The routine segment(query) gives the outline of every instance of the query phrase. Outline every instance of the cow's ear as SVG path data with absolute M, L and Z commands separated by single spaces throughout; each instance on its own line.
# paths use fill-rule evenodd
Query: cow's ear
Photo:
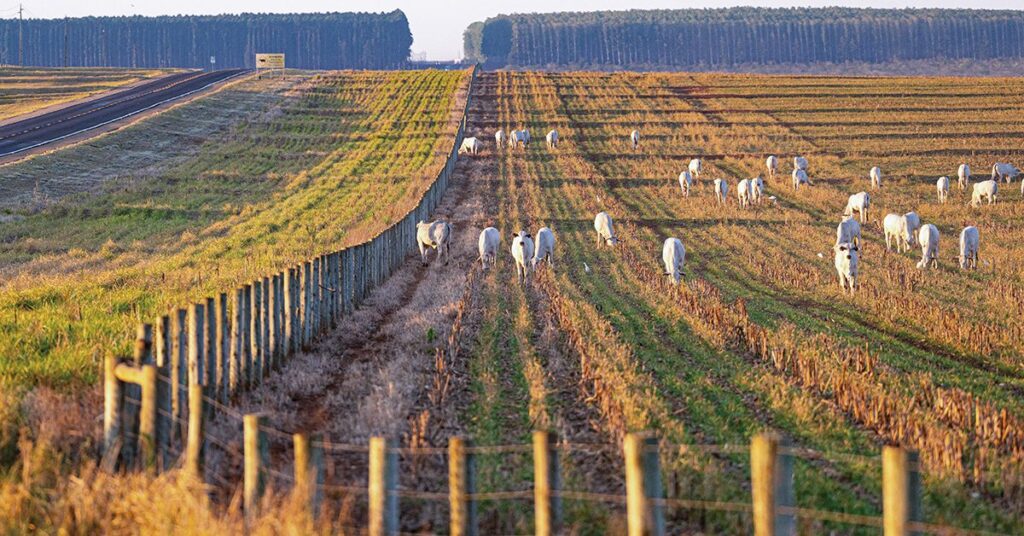
M 857 246 L 855 246 L 850 249 L 853 251 L 859 251 L 859 247 Z
M 842 251 L 846 251 L 846 246 L 839 246 L 839 250 Z

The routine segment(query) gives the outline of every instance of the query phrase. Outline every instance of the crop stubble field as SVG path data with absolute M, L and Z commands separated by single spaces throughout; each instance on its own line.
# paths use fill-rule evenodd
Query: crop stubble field
M 744 444 L 759 428 L 779 428 L 800 447 L 827 453 L 824 459 L 802 460 L 797 467 L 797 494 L 800 507 L 880 515 L 880 445 L 894 441 L 920 450 L 926 477 L 925 508 L 929 522 L 1011 532 L 1019 531 L 1022 451 L 1020 300 L 1020 202 L 1015 184 L 1005 188 L 997 205 L 972 209 L 955 186 L 956 166 L 967 161 L 983 180 L 992 161 L 1014 161 L 1020 141 L 1011 120 L 1023 104 L 1009 80 L 783 77 L 728 75 L 495 73 L 481 77 L 469 132 L 488 141 L 488 153 L 474 163 L 473 179 L 491 182 L 499 203 L 493 220 L 502 231 L 505 251 L 515 230 L 552 226 L 558 239 L 555 270 L 543 269 L 526 289 L 513 285 L 514 271 L 507 255 L 500 269 L 484 276 L 482 320 L 469 368 L 476 395 L 466 418 L 474 437 L 490 443 L 523 442 L 534 425 L 554 425 L 570 443 L 596 434 L 610 441 L 628 430 L 657 429 L 668 443 Z M 671 496 L 711 500 L 749 501 L 746 455 L 665 454 Z M 868 188 L 867 169 L 879 164 L 888 178 L 881 192 L 873 192 L 872 221 L 866 225 L 860 289 L 854 298 L 840 294 L 831 260 L 836 227 L 848 195 Z M 879 220 L 887 213 L 914 210 L 942 233 L 941 267 L 924 273 L 914 267 L 920 253 L 886 253 Z M 779 206 L 742 210 L 734 199 L 737 180 L 761 174 L 768 153 L 781 156 L 780 177 L 765 186 Z M 673 518 L 682 530 L 749 530 L 747 515 L 677 511 Z M 673 289 L 661 272 L 661 244 L 667 236 L 679 236 L 687 247 L 686 285 Z M 955 260 L 959 230 L 969 223 L 981 229 L 983 269 L 961 273 Z M 579 464 L 574 477 L 591 488 L 622 489 L 615 458 Z M 493 131 L 526 126 L 537 140 L 526 150 L 493 152 Z M 595 245 L 592 217 L 602 209 L 616 218 L 622 243 L 614 249 Z M 703 157 L 706 168 L 689 200 L 680 195 L 677 177 L 691 157 Z M 789 177 L 795 153 L 810 158 L 813 186 L 793 193 Z M 526 510 L 494 508 L 493 521 L 504 530 L 525 528 Z M 709 182 L 715 178 L 729 179 L 732 199 L 727 207 L 716 207 Z M 954 176 L 954 191 L 947 206 L 936 203 L 934 180 L 941 175 Z M 803 531 L 858 531 L 854 526 L 803 519 Z M 545 149 L 541 135 L 557 127 L 563 141 L 555 151 Z M 495 461 L 493 484 L 507 486 L 509 466 Z M 641 149 L 634 154 L 627 141 L 633 127 L 641 130 Z M 579 520 L 598 514 L 580 505 Z
M 87 97 L 171 72 L 170 70 L 144 69 L 80 68 L 60 69 L 1 67 L 0 72 L 0 85 L 3 89 L 0 99 L 0 121 L 19 115 L 30 113 L 43 108 Z

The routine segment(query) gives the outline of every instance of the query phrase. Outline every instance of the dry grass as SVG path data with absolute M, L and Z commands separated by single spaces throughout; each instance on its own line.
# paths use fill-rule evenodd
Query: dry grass
M 85 98 L 147 79 L 170 73 L 173 70 L 140 69 L 82 68 L 58 69 L 2 67 L 0 74 L 0 120 L 30 113 L 48 107 Z

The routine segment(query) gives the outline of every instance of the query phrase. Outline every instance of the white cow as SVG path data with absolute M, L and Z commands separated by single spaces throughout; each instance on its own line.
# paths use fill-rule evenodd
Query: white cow
M 794 169 L 804 170 L 806 172 L 809 168 L 808 160 L 801 156 L 795 156 L 794 159 Z
M 633 150 L 637 150 L 639 146 L 640 134 L 638 130 L 633 130 L 630 135 L 630 139 L 632 146 Z
M 497 148 L 501 149 L 503 147 L 508 143 L 508 137 L 503 129 L 499 129 L 495 134 L 495 140 Z
M 484 270 L 495 264 L 500 243 L 500 233 L 495 227 L 488 227 L 483 230 L 480 235 L 478 245 L 480 260 Z
M 518 146 L 524 148 L 528 145 L 529 141 L 529 135 L 528 130 L 513 130 L 510 135 L 509 141 L 510 147 L 514 149 Z
M 969 165 L 966 163 L 964 163 L 959 166 L 957 171 L 959 188 L 961 191 L 965 190 L 967 186 L 970 182 L 971 172 Z
M 762 203 L 764 183 L 761 177 L 759 176 L 750 180 L 752 200 L 754 204 L 759 205 Z
M 858 247 L 861 245 L 861 225 L 851 216 L 845 216 L 837 227 L 836 237 L 836 245 L 844 243 L 852 244 Z
M 901 216 L 894 213 L 890 213 L 883 219 L 883 228 L 885 236 L 887 252 L 891 250 L 894 243 L 898 252 L 909 251 L 912 246 L 916 244 L 916 231 L 919 224 L 919 220 L 914 212 Z M 907 217 L 913 215 L 913 218 Z
M 533 259 L 533 269 L 541 262 L 546 262 L 549 266 L 553 267 L 553 252 L 555 245 L 555 239 L 552 230 L 547 227 L 543 227 L 537 231 L 536 240 L 536 250 Z
M 594 227 L 598 235 L 598 245 L 603 241 L 608 245 L 613 246 L 617 244 L 618 240 L 614 233 L 612 218 L 605 212 L 601 212 L 596 215 L 594 222 Z
M 868 220 L 868 213 L 870 206 L 870 197 L 868 193 L 864 192 L 860 192 L 852 195 L 848 198 L 848 203 L 844 211 L 844 215 L 852 215 L 854 211 L 859 214 L 860 223 L 863 223 Z
M 683 243 L 677 238 L 672 237 L 665 240 L 663 247 L 663 261 L 665 268 L 665 274 L 669 276 L 674 284 L 678 284 L 683 273 L 686 253 Z
M 532 258 L 534 254 L 534 243 L 531 236 L 524 231 L 520 231 L 514 238 L 512 243 L 511 252 L 516 264 L 518 281 L 526 282 L 530 268 L 532 265 Z
M 858 266 L 858 246 L 845 242 L 834 246 L 834 262 L 837 272 L 841 289 L 844 293 L 848 290 L 851 295 L 854 294 L 857 286 Z
M 737 193 L 739 202 L 741 207 L 746 208 L 752 203 L 752 197 L 750 181 L 749 179 L 744 179 L 738 182 Z
M 716 200 L 719 204 L 725 204 L 727 200 L 728 184 L 726 180 L 722 179 L 714 179 L 714 188 Z
M 688 170 L 684 170 L 679 176 L 679 182 L 682 193 L 684 197 L 688 197 L 692 186 L 692 178 L 691 174 Z
M 931 267 L 937 263 L 939 252 L 939 232 L 934 224 L 925 224 L 920 229 L 918 235 L 918 241 L 921 247 L 922 253 L 922 259 L 917 263 L 917 267 L 922 269 Z
M 794 169 L 792 176 L 792 182 L 794 190 L 799 190 L 800 186 L 805 184 L 809 184 L 809 179 L 807 174 L 805 170 L 801 169 Z
M 881 188 L 883 179 L 881 169 L 877 166 L 870 168 L 870 174 L 871 187 L 874 189 Z
M 973 185 L 972 198 L 970 205 L 975 207 L 980 206 L 983 198 L 987 198 L 988 205 L 994 203 L 996 200 L 998 192 L 998 181 L 990 179 L 985 181 L 978 182 Z
M 549 149 L 553 149 L 557 147 L 559 139 L 559 135 L 558 131 L 553 129 L 547 134 L 546 139 L 547 145 Z
M 778 168 L 778 158 L 774 155 L 769 155 L 766 160 L 766 166 L 768 174 L 770 180 L 774 180 L 776 172 Z
M 694 178 L 699 180 L 702 169 L 702 162 L 700 158 L 695 158 L 690 161 L 688 166 L 688 170 Z
M 426 259 L 428 250 L 432 248 L 438 251 L 437 255 L 438 261 L 443 254 L 446 266 L 448 264 L 450 253 L 451 225 L 443 220 L 437 220 L 430 223 L 426 223 L 421 220 L 417 225 L 417 240 L 422 262 L 426 265 Z
M 949 185 L 950 181 L 948 176 L 943 176 L 938 179 L 936 183 L 937 196 L 940 203 L 945 203 L 947 200 L 949 192 Z
M 967 226 L 962 231 L 960 235 L 960 250 L 959 263 L 961 269 L 977 269 L 979 245 L 979 232 L 976 226 Z
M 458 154 L 468 153 L 473 155 L 477 154 L 481 146 L 480 141 L 475 137 L 464 138 L 458 152 Z
M 1020 174 L 1020 170 L 1016 168 L 1013 164 L 996 162 L 993 166 L 991 179 L 996 180 L 1001 178 L 1006 182 L 1010 182 Z
M 522 130 L 523 136 L 525 139 L 525 145 L 528 145 L 531 141 L 531 135 L 529 130 L 528 128 Z

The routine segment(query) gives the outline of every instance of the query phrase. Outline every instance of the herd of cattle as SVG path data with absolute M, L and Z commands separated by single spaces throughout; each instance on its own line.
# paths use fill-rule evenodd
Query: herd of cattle
M 867 221 L 871 202 L 870 193 L 863 191 L 850 196 L 837 230 L 834 251 L 834 262 L 842 290 L 853 293 L 857 287 L 859 251 L 861 244 L 861 223 Z M 884 217 L 883 226 L 887 250 L 891 251 L 894 245 L 899 253 L 908 252 L 916 245 L 920 246 L 923 256 L 916 266 L 923 269 L 936 265 L 939 253 L 939 231 L 933 223 L 922 224 L 918 215 L 912 211 L 902 215 L 891 213 Z M 516 266 L 518 281 L 525 282 L 529 273 L 542 262 L 552 263 L 555 240 L 553 230 L 543 226 L 534 237 L 523 230 L 513 236 L 511 252 Z M 979 207 L 984 199 L 990 205 L 996 201 L 999 180 L 1010 182 L 1022 172 L 1012 164 L 994 163 L 990 179 L 973 184 L 970 206 Z M 427 252 L 431 247 L 447 258 L 451 232 L 451 225 L 442 220 L 429 223 L 419 222 L 417 236 L 421 257 L 425 265 Z M 681 239 L 670 237 L 664 241 L 662 258 L 666 274 L 677 285 L 683 273 L 686 251 Z M 959 265 L 961 269 L 977 269 L 980 236 L 976 226 L 966 226 L 960 233 Z M 762 204 L 764 197 L 764 182 L 760 175 L 754 178 L 740 180 L 737 185 L 737 195 L 740 206 L 744 208 Z M 495 227 L 488 227 L 481 232 L 479 239 L 479 258 L 485 270 L 496 263 L 501 234 Z M 531 142 L 529 129 L 513 130 L 507 135 L 502 129 L 494 133 L 497 148 L 525 148 Z M 617 243 L 611 216 L 601 211 L 593 220 L 598 242 L 613 246 Z M 689 197 L 694 181 L 699 179 L 702 171 L 702 161 L 695 157 L 678 177 L 683 197 Z M 801 155 L 793 158 L 792 185 L 794 190 L 812 184 L 808 174 L 809 161 Z M 712 181 L 716 203 L 725 204 L 728 198 L 729 185 L 726 180 L 717 178 Z M 964 192 L 971 184 L 971 169 L 965 162 L 959 166 L 957 174 L 959 189 Z M 939 203 L 947 203 L 951 179 L 943 175 L 935 183 Z M 478 138 L 465 138 L 458 153 L 478 154 L 482 144 Z M 882 170 L 876 166 L 869 170 L 870 189 L 881 189 L 883 180 Z M 775 179 L 779 168 L 779 159 L 772 154 L 765 163 L 769 179 Z M 545 138 L 549 149 L 557 148 L 559 137 L 557 130 L 551 130 Z M 628 136 L 633 149 L 639 149 L 640 133 L 634 129 Z M 1020 191 L 1024 197 L 1024 179 Z

